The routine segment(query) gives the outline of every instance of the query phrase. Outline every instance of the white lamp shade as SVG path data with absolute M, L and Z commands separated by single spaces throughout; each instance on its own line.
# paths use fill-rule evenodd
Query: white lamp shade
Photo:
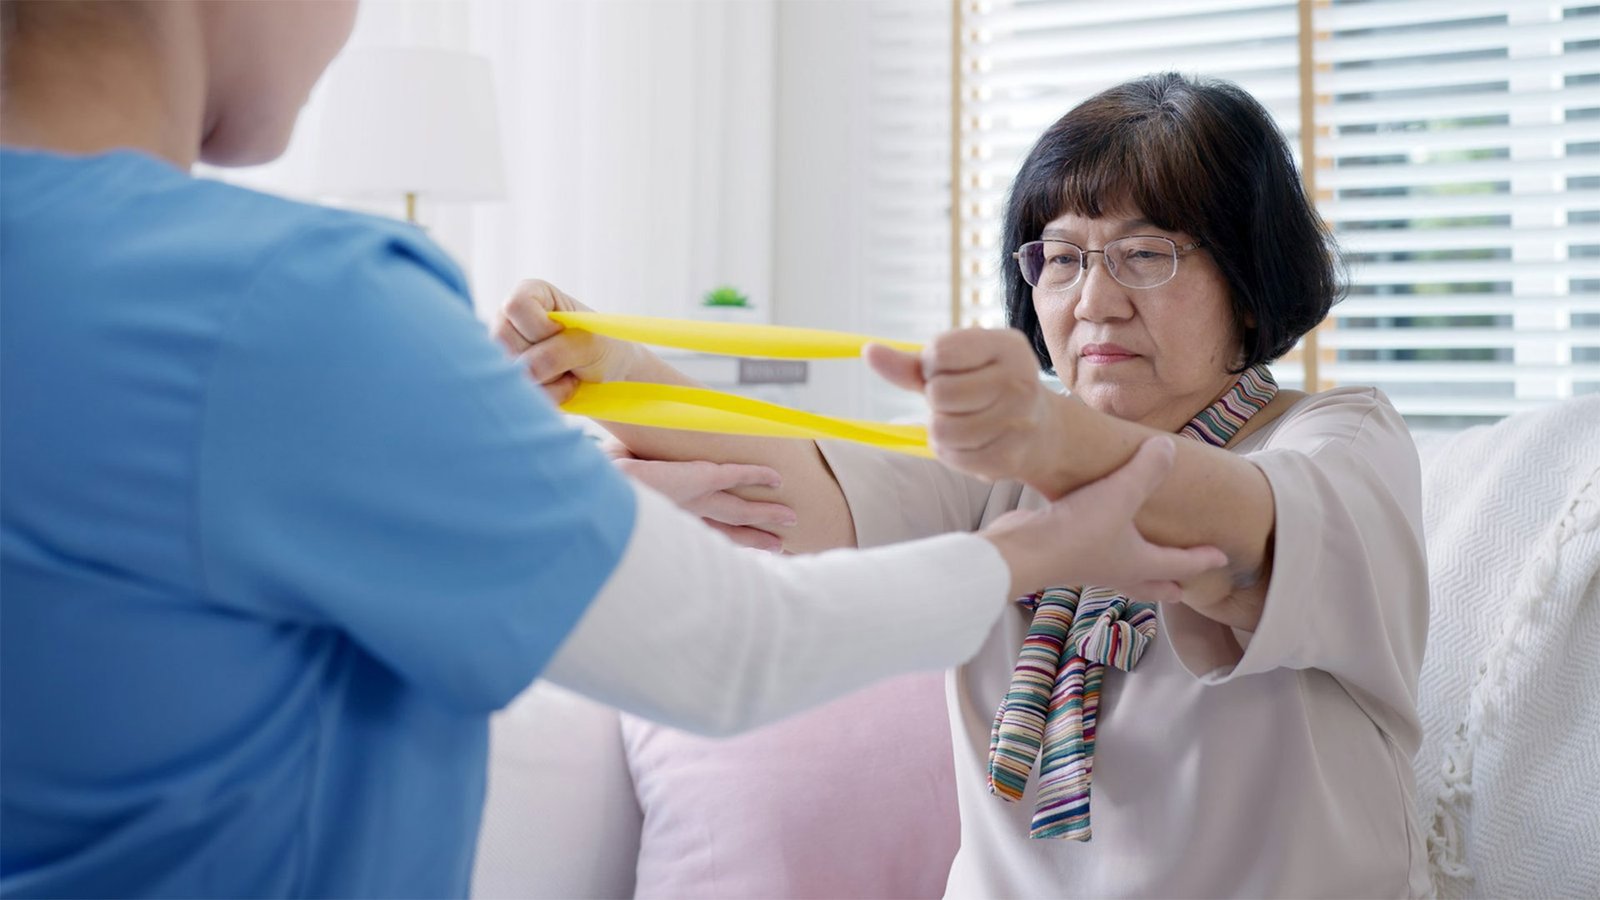
M 428 48 L 365 48 L 342 56 L 329 74 L 314 168 L 314 190 L 328 196 L 393 198 L 409 192 L 438 200 L 499 200 L 505 195 L 504 170 L 491 67 L 487 59 L 467 53 Z

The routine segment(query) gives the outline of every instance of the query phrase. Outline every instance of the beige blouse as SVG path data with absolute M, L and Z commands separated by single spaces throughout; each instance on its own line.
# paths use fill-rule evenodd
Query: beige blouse
M 1422 833 L 1414 817 L 1412 759 L 1421 739 L 1415 697 L 1429 612 L 1417 454 L 1403 420 L 1377 389 L 1342 388 L 1307 397 L 1232 448 L 1264 471 L 1274 494 L 1276 525 L 1272 579 L 1260 625 L 1253 634 L 1235 632 L 1246 652 L 1236 666 L 1212 668 L 1205 661 L 1220 658 L 1218 627 L 1183 607 L 1162 607 L 1158 637 L 1133 673 L 1108 670 L 1102 701 L 1091 796 L 1094 837 L 1089 843 L 1027 838 L 1038 770 L 1020 804 L 990 795 L 985 781 L 991 722 L 1005 693 L 1029 622 L 1020 608 L 1006 612 L 972 660 L 949 674 L 946 696 L 953 734 L 962 841 L 946 891 L 952 897 L 1418 897 L 1430 892 Z M 1008 511 L 1042 505 L 1040 495 L 1015 483 L 985 484 L 929 462 L 829 441 L 822 448 L 847 497 L 861 547 L 981 526 Z

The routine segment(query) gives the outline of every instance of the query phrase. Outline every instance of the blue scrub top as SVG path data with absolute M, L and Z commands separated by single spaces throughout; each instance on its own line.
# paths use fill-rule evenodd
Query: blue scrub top
M 67 896 L 465 896 L 483 799 L 488 716 L 533 680 L 616 564 L 633 526 L 632 492 L 587 439 L 568 427 L 473 316 L 461 272 L 423 234 L 400 223 L 310 206 L 194 178 L 154 158 L 128 151 L 86 158 L 0 151 L 0 425 L 0 555 L 0 894 Z

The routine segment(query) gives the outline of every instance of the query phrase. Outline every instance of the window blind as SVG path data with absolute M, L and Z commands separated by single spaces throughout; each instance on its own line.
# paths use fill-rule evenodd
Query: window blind
M 1316 200 L 1350 264 L 1349 294 L 1319 332 L 1318 385 L 1377 384 L 1415 425 L 1449 427 L 1487 420 L 1551 400 L 1600 390 L 1600 6 L 1535 0 L 1311 0 L 1310 54 Z M 1232 79 L 1263 101 L 1299 155 L 1301 114 L 1300 3 L 1281 0 L 1159 0 L 1127 5 L 1078 0 L 960 0 L 957 38 L 960 57 L 955 218 L 957 233 L 954 317 L 961 323 L 999 324 L 1003 317 L 997 267 L 1000 216 L 1010 180 L 1038 133 L 1092 92 L 1132 77 L 1165 70 Z M 1304 357 L 1298 349 L 1274 368 L 1285 386 L 1303 386 Z
M 1267 107 L 1298 153 L 1300 116 L 1298 7 L 1294 0 L 1150 0 L 1134 4 L 1070 0 L 961 0 L 960 13 L 959 187 L 956 222 L 958 231 L 955 319 L 960 324 L 1002 325 L 1004 318 L 999 266 L 1001 220 L 1011 181 L 1036 138 L 1055 120 L 1092 94 L 1135 77 L 1162 71 L 1226 78 L 1240 84 Z M 1303 373 L 1297 355 L 1274 368 L 1285 387 L 1300 387 Z
M 1414 424 L 1451 426 L 1483 421 L 1600 386 L 1600 205 L 1600 7 L 1534 0 L 1405 0 L 1319 3 L 1313 13 L 1317 199 L 1350 264 L 1349 293 L 1321 334 L 1322 372 L 1333 383 L 1379 384 Z

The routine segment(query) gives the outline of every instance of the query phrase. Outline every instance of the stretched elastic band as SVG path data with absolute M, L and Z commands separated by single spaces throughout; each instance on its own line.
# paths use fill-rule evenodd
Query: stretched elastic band
M 931 459 L 925 428 L 837 418 L 807 412 L 708 389 L 633 382 L 582 384 L 562 407 L 565 412 L 611 422 L 691 431 L 803 439 L 842 439 Z M 878 343 L 907 352 L 921 353 L 921 345 L 824 330 L 765 325 L 690 321 L 586 312 L 551 312 L 549 318 L 567 328 L 630 341 L 720 355 L 790 359 L 849 358 L 859 356 L 866 343 Z
M 583 383 L 562 407 L 565 412 L 611 422 L 693 431 L 769 437 L 813 439 L 841 439 L 917 456 L 933 458 L 923 426 L 896 425 L 828 417 L 731 394 L 699 388 L 633 382 Z
M 783 326 L 693 321 L 587 312 L 550 312 L 548 317 L 568 328 L 635 342 L 720 355 L 766 358 L 799 359 L 852 358 L 859 356 L 867 343 L 877 343 L 910 353 L 921 353 L 922 347 L 918 344 L 825 330 Z

